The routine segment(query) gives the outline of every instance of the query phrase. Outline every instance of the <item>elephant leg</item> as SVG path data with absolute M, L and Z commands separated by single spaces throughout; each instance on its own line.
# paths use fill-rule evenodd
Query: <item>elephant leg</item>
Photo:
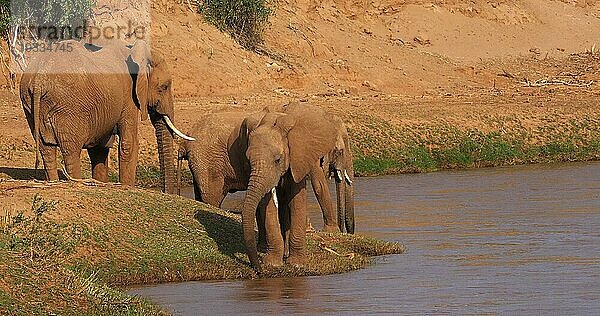
M 284 186 L 278 187 L 278 194 L 279 206 L 278 215 L 280 226 L 280 233 L 283 239 L 284 249 L 284 258 L 288 258 L 290 253 L 289 246 L 289 241 L 291 221 L 290 215 L 289 200 L 290 190 Z
M 304 179 L 296 184 L 292 184 L 292 194 L 289 202 L 290 214 L 289 246 L 290 255 L 286 261 L 290 264 L 300 266 L 304 264 L 304 257 L 306 238 L 306 213 L 307 203 L 306 180 Z
M 43 145 L 39 147 L 41 157 L 43 161 L 47 181 L 58 181 L 59 179 L 58 175 L 57 160 L 57 147 Z
M 258 235 L 257 250 L 264 253 L 268 252 L 268 247 L 267 243 L 265 223 L 266 219 L 266 215 L 267 201 L 264 197 L 259 204 L 256 211 L 256 218 L 258 231 Z
M 107 148 L 103 146 L 96 147 L 87 149 L 91 163 L 92 171 L 92 177 L 97 180 L 104 182 L 108 182 L 108 174 L 109 156 L 109 152 L 110 148 Z
M 200 186 L 201 195 L 202 195 L 203 202 L 217 207 L 221 207 L 222 202 L 228 192 L 224 190 L 224 179 L 221 177 L 211 177 L 213 178 L 204 177 L 210 180 L 203 182 Z
M 323 230 L 326 232 L 339 232 L 338 224 L 336 215 L 333 207 L 332 200 L 329 188 L 327 179 L 322 169 L 321 168 L 317 168 L 310 173 L 312 187 L 318 202 L 322 211 L 324 222 L 324 226 Z
M 263 262 L 268 265 L 277 266 L 283 265 L 284 243 L 280 228 L 278 210 L 271 198 L 267 198 L 264 204 L 265 209 L 264 226 L 267 249 L 266 255 L 263 259 Z
M 61 147 L 61 150 L 65 164 L 66 173 L 67 173 L 69 177 L 76 179 L 81 179 L 81 151 L 82 145 L 76 147 L 74 146 L 70 148 Z
M 138 158 L 138 149 L 139 147 L 137 131 L 137 115 L 133 115 L 133 119 L 119 123 L 118 126 L 120 140 L 119 141 L 119 179 L 122 184 L 127 185 L 134 185 Z

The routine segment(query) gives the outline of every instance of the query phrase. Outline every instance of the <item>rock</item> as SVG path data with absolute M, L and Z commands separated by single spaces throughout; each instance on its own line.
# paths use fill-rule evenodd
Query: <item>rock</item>
M 418 35 L 420 36 L 417 36 L 413 39 L 414 41 L 415 42 L 421 45 L 422 45 L 426 46 L 431 45 L 431 41 L 429 39 L 423 38 L 425 37 Z

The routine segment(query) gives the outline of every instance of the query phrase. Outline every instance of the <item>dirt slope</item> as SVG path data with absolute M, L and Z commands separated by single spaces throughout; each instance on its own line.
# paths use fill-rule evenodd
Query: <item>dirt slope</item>
M 381 0 L 273 1 L 275 13 L 264 35 L 267 49 L 280 58 L 275 59 L 244 50 L 228 36 L 206 22 L 183 1 L 157 0 L 151 2 L 153 47 L 165 55 L 172 69 L 178 123 L 185 130 L 200 116 L 211 111 L 252 110 L 293 100 L 310 101 L 342 116 L 352 129 L 358 154 L 376 156 L 410 146 L 439 147 L 448 142 L 449 128 L 456 130 L 451 137 L 467 137 L 473 131 L 506 135 L 520 135 L 519 142 L 543 144 L 551 139 L 585 138 L 588 147 L 600 138 L 600 1 L 509 0 L 505 1 L 397 1 Z M 35 156 L 29 131 L 17 98 L 7 90 L 0 93 L 0 168 L 7 167 L 9 176 L 15 174 L 14 167 L 31 167 Z M 147 121 L 141 128 L 142 164 L 157 164 L 153 129 Z M 537 80 L 560 80 L 574 85 L 525 86 Z M 592 159 L 600 154 L 593 151 L 581 159 Z M 517 163 L 530 161 L 512 160 L 506 163 Z M 572 132 L 573 124 L 580 127 Z
M 254 54 L 243 50 L 228 37 L 206 23 L 186 6 L 163 0 L 153 2 L 152 17 L 155 48 L 168 54 L 176 74 L 176 94 L 183 97 L 195 96 L 236 95 L 287 90 L 322 93 L 327 92 L 362 93 L 374 90 L 389 93 L 419 95 L 432 90 L 491 85 L 496 74 L 485 69 L 474 73 L 473 68 L 483 68 L 491 59 L 504 59 L 525 55 L 540 57 L 564 57 L 570 53 L 584 51 L 596 44 L 600 49 L 600 5 L 599 1 L 569 2 L 540 0 L 502 1 L 274 1 L 275 14 L 265 35 L 267 47 L 290 64 Z

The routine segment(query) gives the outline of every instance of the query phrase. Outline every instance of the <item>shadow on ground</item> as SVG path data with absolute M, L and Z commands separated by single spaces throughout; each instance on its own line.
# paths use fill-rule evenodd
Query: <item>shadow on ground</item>
M 46 180 L 45 174 L 43 168 L 36 170 L 32 168 L 26 168 L 4 167 L 0 167 L 0 179 L 5 178 L 9 178 L 17 180 Z M 59 169 L 59 177 L 62 181 L 67 179 Z M 5 176 L 1 176 L 4 174 Z
M 235 256 L 236 253 L 245 253 L 245 248 L 243 240 L 243 233 L 241 223 L 232 218 L 222 215 L 201 210 L 197 210 L 194 217 L 205 229 L 209 237 L 215 241 L 220 251 L 234 259 L 240 261 L 238 257 Z

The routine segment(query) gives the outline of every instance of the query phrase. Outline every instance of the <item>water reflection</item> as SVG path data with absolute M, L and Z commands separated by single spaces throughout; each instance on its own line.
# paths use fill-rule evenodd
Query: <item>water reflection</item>
M 275 301 L 283 299 L 288 300 L 303 300 L 309 298 L 309 287 L 305 279 L 306 278 L 275 278 L 269 279 L 247 280 L 243 281 L 243 286 L 237 294 L 238 299 L 245 301 L 257 301 L 268 300 Z

